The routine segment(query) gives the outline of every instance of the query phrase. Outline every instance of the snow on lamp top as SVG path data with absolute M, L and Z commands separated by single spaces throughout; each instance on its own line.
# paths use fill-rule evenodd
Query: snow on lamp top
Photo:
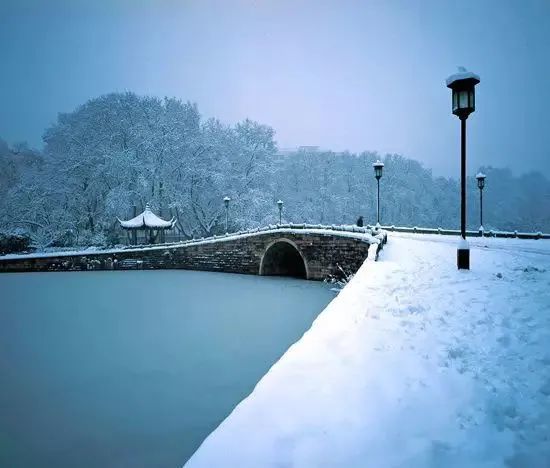
M 126 229 L 142 229 L 146 228 L 155 229 L 172 229 L 177 219 L 173 218 L 168 221 L 164 220 L 157 216 L 152 212 L 148 203 L 147 203 L 144 211 L 140 214 L 130 220 L 124 221 L 117 218 L 121 226 Z
M 450 76 L 446 79 L 446 83 L 447 87 L 452 88 L 457 84 L 461 81 L 467 80 L 471 80 L 474 85 L 480 82 L 480 77 L 476 74 L 472 72 L 467 70 L 463 67 L 458 67 L 458 72 Z
M 479 172 L 476 174 L 476 178 L 479 179 L 485 179 L 486 177 L 485 173 Z
M 279 199 L 276 203 L 280 206 L 284 205 L 283 204 L 283 201 Z

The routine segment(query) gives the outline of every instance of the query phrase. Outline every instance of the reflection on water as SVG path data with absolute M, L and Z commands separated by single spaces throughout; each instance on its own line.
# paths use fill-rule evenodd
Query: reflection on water
M 333 295 L 324 284 L 294 279 L 183 271 L 133 271 L 127 272 L 35 273 L 0 275 L 0 467 L 173 467 L 182 465 L 204 439 L 252 389 L 269 368 L 308 328 Z

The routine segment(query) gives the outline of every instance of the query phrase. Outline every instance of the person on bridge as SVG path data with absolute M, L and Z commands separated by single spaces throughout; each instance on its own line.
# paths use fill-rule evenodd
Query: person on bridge
M 359 216 L 359 218 L 358 218 L 356 223 L 358 227 L 363 227 L 364 223 L 363 222 L 363 216 Z

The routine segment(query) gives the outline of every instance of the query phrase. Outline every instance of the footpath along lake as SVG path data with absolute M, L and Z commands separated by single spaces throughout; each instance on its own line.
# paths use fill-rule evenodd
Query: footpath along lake
M 54 467 L 58 468 L 135 467 L 181 467 L 210 433 L 254 387 L 257 382 L 290 346 L 299 339 L 334 296 L 326 284 L 289 278 L 251 276 L 217 273 L 172 270 L 162 271 L 89 272 L 0 274 L 0 466 L 15 468 Z

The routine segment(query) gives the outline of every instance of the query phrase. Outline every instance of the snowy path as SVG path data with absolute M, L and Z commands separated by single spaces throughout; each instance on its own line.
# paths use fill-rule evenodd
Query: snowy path
M 186 466 L 191 467 L 416 467 L 495 467 L 499 466 L 546 467 L 550 458 L 550 242 L 509 239 L 475 239 L 472 243 L 472 271 L 455 270 L 456 238 L 392 233 L 378 263 L 366 262 L 350 285 L 326 308 L 306 334 L 276 363 L 255 389 L 207 439 Z

